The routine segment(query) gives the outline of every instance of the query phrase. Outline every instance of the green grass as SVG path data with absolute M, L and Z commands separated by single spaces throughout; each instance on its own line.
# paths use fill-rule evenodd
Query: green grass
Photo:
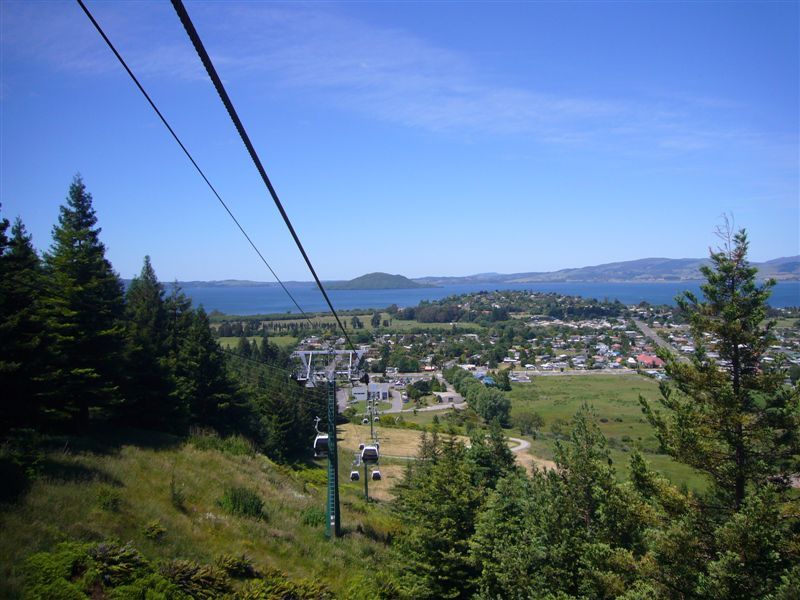
M 416 320 L 403 320 L 396 318 L 385 312 L 381 312 L 381 324 L 385 320 L 392 322 L 389 327 L 378 327 L 383 332 L 401 332 L 419 328 L 437 330 L 452 330 L 452 323 L 423 323 Z M 342 320 L 346 325 L 348 333 L 363 331 L 370 332 L 374 330 L 371 324 L 372 312 L 367 312 L 356 315 L 363 324 L 362 329 L 352 330 L 351 320 L 354 315 L 342 315 Z M 312 321 L 324 324 L 336 324 L 335 318 L 331 315 L 312 317 Z M 276 325 L 307 324 L 305 319 L 268 321 Z M 474 323 L 467 322 L 456 324 L 458 328 L 473 330 L 481 330 L 481 325 Z
M 539 439 L 532 441 L 531 453 L 542 458 L 552 459 L 556 436 L 551 431 L 553 424 L 559 420 L 564 423 L 562 435 L 569 435 L 571 419 L 584 401 L 593 406 L 599 420 L 599 428 L 609 441 L 611 457 L 621 477 L 626 479 L 629 467 L 628 462 L 631 449 L 639 448 L 651 464 L 676 484 L 686 483 L 690 488 L 699 489 L 705 486 L 703 477 L 692 469 L 658 452 L 658 443 L 653 429 L 645 419 L 639 404 L 639 396 L 644 397 L 656 406 L 660 395 L 657 383 L 651 379 L 637 376 L 565 376 L 537 377 L 532 384 L 514 384 L 510 396 L 512 400 L 512 416 L 521 411 L 534 411 L 543 417 L 544 423 Z
M 297 470 L 277 466 L 261 454 L 235 454 L 214 449 L 203 449 L 168 436 L 156 436 L 153 443 L 144 447 L 130 443 L 78 448 L 74 439 L 46 454 L 44 474 L 34 480 L 28 492 L 14 504 L 0 505 L 0 597 L 19 597 L 21 583 L 19 570 L 24 558 L 32 553 L 52 548 L 57 542 L 66 540 L 95 541 L 110 539 L 129 541 L 151 561 L 181 558 L 212 564 L 220 554 L 248 555 L 257 569 L 277 568 L 296 578 L 320 579 L 335 592 L 343 590 L 353 578 L 367 574 L 368 557 L 380 557 L 386 550 L 383 540 L 397 524 L 382 504 L 365 505 L 359 496 L 359 489 L 342 486 L 343 538 L 332 544 L 324 538 L 324 528 L 308 521 L 308 512 L 316 508 L 324 510 L 326 470 L 316 466 Z M 249 488 L 262 500 L 266 520 L 234 516 L 221 508 L 219 502 L 231 488 Z M 151 535 L 152 524 L 157 522 L 164 532 L 157 536 Z M 182 507 L 173 502 L 176 489 L 182 499 Z
M 298 344 L 299 339 L 293 336 L 287 335 L 282 336 L 270 336 L 269 341 L 281 348 L 293 348 Z M 237 347 L 240 337 L 221 337 L 217 339 L 222 347 L 228 349 L 234 349 Z M 250 336 L 246 339 L 252 343 L 253 339 L 260 342 L 263 336 Z
M 356 411 L 359 416 L 365 415 L 366 409 L 366 401 L 360 401 L 353 404 L 348 404 L 348 407 L 353 407 Z M 380 401 L 377 406 L 378 411 L 381 413 L 392 408 L 392 403 L 387 401 Z

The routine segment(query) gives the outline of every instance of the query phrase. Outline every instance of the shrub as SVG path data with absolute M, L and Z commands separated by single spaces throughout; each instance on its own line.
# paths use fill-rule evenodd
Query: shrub
M 223 497 L 218 501 L 218 505 L 224 510 L 234 515 L 262 519 L 266 518 L 263 508 L 263 502 L 257 492 L 251 489 L 239 486 L 226 488 Z
M 170 482 L 170 497 L 172 505 L 181 512 L 186 512 L 185 500 L 186 500 L 183 487 L 176 483 L 175 476 L 173 471 Z
M 512 418 L 512 426 L 519 428 L 522 435 L 531 435 L 535 434 L 535 431 L 542 428 L 544 424 L 543 418 L 537 413 L 533 411 L 520 411 Z
M 313 527 L 318 527 L 324 525 L 326 521 L 326 516 L 324 511 L 317 507 L 311 506 L 303 510 L 301 514 L 302 524 Z
M 159 520 L 153 520 L 146 525 L 143 529 L 143 534 L 149 539 L 157 541 L 162 539 L 166 533 L 166 530 L 160 522 Z
M 22 571 L 26 589 L 36 588 L 38 586 L 49 584 L 61 579 L 68 580 L 78 577 L 86 571 L 88 565 L 87 552 L 91 545 L 72 542 L 66 542 L 57 545 L 53 552 L 42 552 L 31 555 L 26 559 Z
M 230 455 L 239 456 L 251 456 L 255 454 L 255 448 L 252 442 L 243 436 L 237 435 L 230 436 L 226 438 L 221 438 L 215 431 L 206 429 L 195 428 L 190 431 L 189 443 L 201 450 L 216 450 Z
M 128 600 L 140 598 L 150 600 L 181 600 L 184 598 L 188 598 L 177 585 L 171 582 L 161 575 L 156 573 L 149 573 L 140 578 L 136 579 L 130 583 L 113 589 L 109 591 L 107 596 L 109 600 Z
M 96 495 L 97 504 L 102 509 L 111 512 L 118 512 L 121 505 L 121 496 L 118 490 L 106 485 L 101 485 L 98 489 Z
M 231 577 L 244 578 L 252 578 L 258 575 L 254 567 L 251 559 L 244 554 L 239 556 L 228 554 L 222 554 L 217 559 L 217 565 Z
M 138 551 L 134 548 L 130 542 L 123 545 L 113 542 L 102 542 L 89 549 L 88 555 L 94 560 L 94 567 L 97 571 L 103 583 L 107 585 L 117 585 L 131 581 L 141 574 L 147 567 L 147 563 Z
M 196 599 L 209 600 L 220 597 L 231 589 L 228 577 L 222 570 L 212 566 L 199 564 L 193 561 L 183 560 L 172 560 L 162 565 L 160 570 L 162 576 L 180 588 L 183 592 Z
M 269 570 L 261 579 L 247 583 L 240 591 L 236 597 L 240 600 L 269 600 L 280 599 L 303 600 L 328 600 L 334 597 L 329 590 L 320 584 L 303 579 L 294 581 L 289 579 L 286 575 L 276 570 Z

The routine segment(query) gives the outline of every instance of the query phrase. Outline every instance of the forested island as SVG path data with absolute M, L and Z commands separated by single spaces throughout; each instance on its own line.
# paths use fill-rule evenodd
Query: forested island
M 342 290 L 392 289 L 407 289 L 429 287 L 435 287 L 433 286 L 415 282 L 401 275 L 376 272 L 363 275 L 348 281 L 338 282 L 332 282 L 327 286 L 329 289 Z
M 48 249 L 39 255 L 22 221 L 0 220 L 0 436 L 0 570 L 0 596 L 32 598 L 415 598 L 765 598 L 794 599 L 800 586 L 800 522 L 797 481 L 800 465 L 800 311 L 767 307 L 772 281 L 757 284 L 745 231 L 731 231 L 703 268 L 702 297 L 686 294 L 674 308 L 526 292 L 479 292 L 410 307 L 347 313 L 344 333 L 330 314 L 310 318 L 210 316 L 192 305 L 178 287 L 164 288 L 149 257 L 126 289 L 108 260 L 91 198 L 81 178 L 73 180 Z M 364 379 L 336 385 L 344 392 L 338 413 L 343 536 L 325 539 L 326 462 L 312 458 L 315 416 L 325 425 L 327 390 L 299 383 L 292 350 L 345 346 L 345 333 L 364 349 Z M 361 482 L 350 481 L 352 456 L 369 427 L 378 429 L 385 455 L 368 499 Z M 366 405 L 355 396 L 362 384 L 381 396 L 365 425 Z

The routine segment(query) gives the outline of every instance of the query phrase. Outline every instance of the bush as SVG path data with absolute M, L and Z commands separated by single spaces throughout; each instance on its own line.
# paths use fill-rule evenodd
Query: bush
M 179 587 L 161 575 L 156 573 L 150 573 L 140 578 L 136 579 L 130 583 L 110 590 L 107 597 L 111 600 L 129 600 L 133 599 L 162 600 L 181 600 L 189 597 L 185 595 Z
M 159 520 L 153 520 L 146 525 L 143 529 L 143 533 L 147 538 L 152 540 L 157 541 L 162 539 L 166 533 L 166 530 L 160 522 Z
M 218 501 L 218 505 L 224 510 L 233 515 L 265 519 L 264 506 L 263 502 L 257 492 L 251 489 L 239 486 L 226 488 L 223 497 Z
M 53 552 L 42 552 L 31 555 L 25 561 L 22 572 L 26 589 L 30 589 L 55 582 L 59 580 L 69 580 L 78 577 L 84 573 L 88 567 L 88 560 L 87 555 L 90 545 L 71 542 L 66 542 L 57 545 Z
M 121 505 L 121 496 L 118 490 L 106 485 L 101 485 L 98 489 L 96 495 L 97 504 L 102 509 L 111 512 L 118 512 Z
M 220 569 L 212 566 L 199 564 L 193 561 L 183 560 L 172 560 L 161 566 L 161 575 L 181 589 L 185 593 L 196 599 L 209 600 L 220 597 L 231 590 L 230 582 L 226 574 Z
M 518 428 L 523 435 L 534 435 L 536 430 L 538 430 L 542 428 L 544 424 L 543 418 L 537 413 L 533 411 L 520 411 L 512 418 L 512 425 Z
M 301 512 L 301 519 L 303 524 L 312 527 L 319 527 L 325 524 L 326 520 L 325 512 L 320 508 L 312 506 L 313 507 L 308 507 Z
M 185 500 L 186 500 L 183 487 L 178 484 L 175 479 L 174 471 L 173 471 L 170 482 L 170 497 L 172 505 L 181 512 L 186 512 Z
M 87 554 L 94 560 L 94 567 L 104 585 L 119 585 L 131 581 L 143 573 L 147 568 L 147 563 L 140 553 L 129 543 L 122 545 L 115 542 L 102 542 L 91 548 Z
M 284 574 L 276 570 L 270 570 L 261 579 L 247 583 L 238 593 L 237 598 L 241 600 L 274 600 L 278 599 L 303 600 L 328 600 L 334 597 L 327 588 L 318 583 L 302 579 L 295 581 L 291 580 Z
M 217 433 L 212 430 L 196 428 L 190 432 L 189 442 L 198 449 L 205 450 L 214 450 L 235 456 L 253 456 L 255 453 L 255 447 L 252 442 L 243 436 L 237 435 L 221 438 Z
M 229 554 L 222 554 L 217 559 L 217 565 L 231 577 L 242 578 L 252 578 L 258 575 L 254 567 L 251 559 L 244 554 L 238 556 Z

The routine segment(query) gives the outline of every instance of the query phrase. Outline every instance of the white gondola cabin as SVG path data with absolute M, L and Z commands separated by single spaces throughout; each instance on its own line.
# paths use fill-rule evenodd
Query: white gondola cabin
M 380 481 L 382 478 L 381 473 L 379 470 L 375 470 L 371 472 L 371 477 L 373 481 Z
M 328 453 L 328 445 L 329 437 L 327 433 L 318 433 L 315 438 L 313 446 L 314 452 L 314 457 L 319 458 L 326 457 Z
M 379 461 L 379 446 L 378 442 L 373 444 L 366 444 L 361 451 L 361 462 L 373 463 Z

